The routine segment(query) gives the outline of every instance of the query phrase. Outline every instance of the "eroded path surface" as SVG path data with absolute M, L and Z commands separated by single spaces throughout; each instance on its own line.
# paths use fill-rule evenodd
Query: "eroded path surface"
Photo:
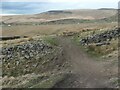
M 114 87 L 108 82 L 110 78 L 108 75 L 108 72 L 106 72 L 105 68 L 103 63 L 101 63 L 96 60 L 91 59 L 90 57 L 81 50 L 79 46 L 78 46 L 73 43 L 72 43 L 71 39 L 66 37 L 66 38 L 61 37 L 58 39 L 60 43 L 64 50 L 65 59 L 67 59 L 71 64 L 72 65 L 71 68 L 72 73 L 64 80 L 58 83 L 55 87 L 72 88 L 107 88 Z

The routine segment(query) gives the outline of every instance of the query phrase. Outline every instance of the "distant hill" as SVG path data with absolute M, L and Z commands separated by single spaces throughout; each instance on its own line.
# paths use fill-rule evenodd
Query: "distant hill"
M 100 10 L 117 10 L 114 8 L 99 8 L 101 9 L 97 9 Z
M 20 15 L 8 16 L 4 16 L 2 17 L 2 21 L 5 23 L 33 23 L 42 22 L 46 22 L 64 19 L 74 19 L 91 20 L 102 19 L 111 17 L 115 15 L 116 15 L 117 11 L 118 10 L 112 9 L 105 9 L 101 8 L 103 9 L 87 9 L 71 10 L 55 10 L 44 12 L 39 14 L 29 15 Z
M 56 10 L 52 10 L 44 13 L 49 14 L 72 14 L 72 12 L 70 11 Z

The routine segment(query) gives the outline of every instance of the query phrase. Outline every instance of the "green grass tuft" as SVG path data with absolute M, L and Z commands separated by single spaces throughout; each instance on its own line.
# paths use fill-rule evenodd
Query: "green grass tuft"
M 51 45 L 58 46 L 59 44 L 58 40 L 54 37 L 50 36 L 47 36 L 42 39 L 47 43 Z

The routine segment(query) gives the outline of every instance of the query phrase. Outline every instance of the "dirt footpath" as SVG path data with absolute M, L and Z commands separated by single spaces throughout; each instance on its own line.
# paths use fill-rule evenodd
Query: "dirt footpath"
M 64 88 L 107 88 L 114 87 L 109 81 L 111 76 L 110 76 L 109 72 L 107 72 L 105 68 L 105 63 L 104 65 L 102 61 L 102 63 L 96 60 L 94 60 L 91 58 L 81 50 L 79 46 L 78 46 L 73 43 L 72 43 L 71 39 L 66 37 L 66 38 L 61 37 L 61 38 L 58 39 L 60 43 L 64 50 L 65 59 L 69 61 L 72 66 L 71 65 L 71 70 L 72 72 L 66 79 L 62 81 L 57 84 L 56 85 L 55 87 L 59 88 L 63 87 Z

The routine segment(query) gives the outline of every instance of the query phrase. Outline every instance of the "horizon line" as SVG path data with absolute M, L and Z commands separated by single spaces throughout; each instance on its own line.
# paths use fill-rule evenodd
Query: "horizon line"
M 50 11 L 61 11 L 59 10 L 55 10 L 51 9 L 51 10 L 44 11 L 39 13 L 38 11 L 38 13 L 28 14 L 16 14 L 6 13 L 2 14 L 1 12 L 0 16 L 12 16 L 25 15 L 31 15 L 40 14 Z M 103 10 L 107 9 L 108 10 L 113 9 L 114 10 L 118 10 L 118 8 L 91 8 L 87 9 L 88 8 L 84 8 L 80 9 L 60 9 L 65 11 L 66 10 L 102 10 L 103 9 Z

